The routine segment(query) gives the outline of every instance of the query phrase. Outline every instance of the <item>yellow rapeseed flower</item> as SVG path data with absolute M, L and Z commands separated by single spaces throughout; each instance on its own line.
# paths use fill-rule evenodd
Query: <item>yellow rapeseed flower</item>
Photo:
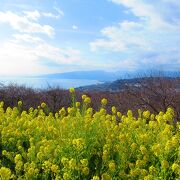
M 18 106 L 21 107 L 23 103 L 21 102 L 23 101 L 18 101 Z
M 152 175 L 156 175 L 157 174 L 157 170 L 153 165 L 149 167 L 149 173 Z
M 42 102 L 44 103 L 41 103 L 41 108 L 43 108 L 43 110 L 46 106 L 46 103 Z
M 88 97 L 87 96 L 84 100 L 84 103 L 89 104 L 91 103 L 91 99 Z
M 76 102 L 76 107 L 79 108 L 81 104 L 80 102 Z
M 119 118 L 123 117 L 122 116 L 121 112 L 117 112 L 118 119 Z
M 180 173 L 180 167 L 177 163 L 173 163 L 172 168 L 173 172 L 175 172 L 179 171 Z
M 92 180 L 99 180 L 101 179 L 97 176 L 93 176 Z
M 109 166 L 109 170 L 113 172 L 115 171 L 116 167 L 116 166 L 115 162 L 111 161 L 113 162 L 110 162 L 108 166 Z
M 14 159 L 14 162 L 17 163 L 17 162 L 22 160 L 22 158 L 21 154 L 17 154 Z
M 143 114 L 143 115 L 145 118 L 149 118 L 150 116 L 150 111 L 146 110 L 148 111 L 144 111 Z
M 42 152 L 38 152 L 37 154 L 37 158 L 40 160 L 43 160 L 44 154 Z
M 107 173 L 103 173 L 101 177 L 102 179 L 103 180 L 112 180 L 111 176 Z
M 88 96 L 86 95 L 82 95 L 82 99 L 85 100 L 85 98 Z
M 133 117 L 133 115 L 132 110 L 128 110 L 127 115 L 129 117 Z
M 103 98 L 101 101 L 101 103 L 103 106 L 107 105 L 107 101 L 108 103 L 107 99 Z
M 76 160 L 72 158 L 69 162 L 69 168 L 71 169 L 75 169 L 76 165 Z
M 63 174 L 63 179 L 65 180 L 69 180 L 70 178 L 70 174 L 66 172 Z
M 62 157 L 61 162 L 64 166 L 68 164 L 69 161 L 68 158 L 64 157 Z
M 67 115 L 66 114 L 66 111 L 64 107 L 61 109 L 60 108 L 59 114 L 63 116 Z
M 11 170 L 10 169 L 5 167 L 1 167 L 0 170 L 0 179 L 3 180 L 9 180 L 11 176 Z
M 167 160 L 163 160 L 161 163 L 161 167 L 164 169 L 167 169 L 169 166 L 169 164 Z
M 54 163 L 51 167 L 51 171 L 54 173 L 58 173 L 58 165 L 54 165 Z
M 115 106 L 112 106 L 111 110 L 113 114 L 116 114 L 117 111 Z
M 70 88 L 69 91 L 71 94 L 75 93 L 75 89 L 74 88 Z
M 82 172 L 84 175 L 88 175 L 89 173 L 89 168 L 88 167 L 84 167 L 82 168 Z
M 142 160 L 138 159 L 137 161 L 136 159 L 136 166 L 139 167 L 143 167 L 145 164 L 146 163 Z
M 141 145 L 140 148 L 140 150 L 143 155 L 147 154 L 148 151 L 147 150 L 145 146 Z
M 144 180 L 154 180 L 154 177 L 152 175 L 148 175 L 144 177 Z
M 132 143 L 131 145 L 131 149 L 134 151 L 137 147 L 137 144 L 136 143 Z
M 83 166 L 88 166 L 88 160 L 87 159 L 83 159 L 81 160 L 80 161 Z

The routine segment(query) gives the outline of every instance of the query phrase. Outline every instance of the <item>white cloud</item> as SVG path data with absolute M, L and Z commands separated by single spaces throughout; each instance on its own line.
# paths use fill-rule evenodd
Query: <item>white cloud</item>
M 22 42 L 35 44 L 39 44 L 44 42 L 41 38 L 29 35 L 30 34 L 15 34 L 11 35 L 14 37 L 11 41 L 11 42 L 18 43 Z
M 148 21 L 149 29 L 150 27 L 153 31 L 154 30 L 161 28 L 173 28 L 173 26 L 166 21 L 165 20 L 163 16 L 160 12 L 162 11 L 157 9 L 162 7 L 160 7 L 157 5 L 159 5 L 158 2 L 160 1 L 157 1 L 154 5 L 153 2 L 151 2 L 147 3 L 146 1 L 142 0 L 109 0 L 115 3 L 119 4 L 129 9 L 134 15 L 138 17 L 143 21 Z M 156 7 L 157 6 L 158 6 L 158 8 Z
M 136 22 L 130 21 L 124 20 L 126 21 L 124 21 L 121 23 L 119 23 L 120 27 L 125 30 L 134 29 L 139 29 L 143 28 L 142 24 Z
M 93 42 L 90 43 L 91 49 L 93 51 L 95 51 L 99 49 L 99 48 L 103 48 L 107 50 L 118 52 L 123 52 L 128 51 L 128 49 L 133 47 L 135 48 L 144 49 L 148 49 L 152 48 L 150 46 L 143 37 L 142 30 L 141 31 L 142 25 L 135 22 L 127 21 L 123 21 L 123 22 L 116 26 L 106 27 L 101 31 L 102 35 L 106 38 L 102 39 L 98 39 Z
M 92 42 L 90 43 L 91 49 L 92 51 L 96 51 L 100 48 L 102 48 L 106 50 L 110 50 L 115 52 L 119 52 L 127 50 L 126 49 L 126 48 L 124 44 L 116 41 L 109 41 L 102 39 L 98 39 L 94 42 Z
M 1 71 L 0 73 L 4 75 L 10 75 L 29 74 L 32 72 L 36 73 L 39 71 L 44 71 L 45 69 L 45 67 L 40 66 L 37 61 L 38 60 L 36 55 L 34 53 L 32 48 L 28 48 L 24 46 L 10 42 L 3 43 L 5 44 L 0 45 L 1 50 L 0 53 L 0 61 Z
M 42 25 L 37 22 L 36 22 L 40 15 L 38 12 L 39 11 L 32 12 L 30 13 L 26 12 L 26 15 L 19 15 L 10 11 L 6 11 L 8 12 L 0 12 L 0 23 L 8 23 L 13 29 L 23 33 L 42 33 L 48 35 L 49 37 L 53 37 L 55 33 L 54 30 L 54 28 L 49 25 Z
M 45 17 L 54 18 L 58 19 L 59 17 L 59 15 L 55 15 L 49 12 L 44 12 L 41 14 Z
M 36 21 L 41 17 L 41 13 L 40 15 L 39 11 L 35 10 L 36 11 L 23 11 L 23 12 L 28 19 Z
M 51 45 L 46 42 L 40 38 L 39 37 L 35 37 L 28 34 L 15 34 L 11 40 L 5 42 L 0 44 L 0 63 L 1 71 L 0 73 L 6 75 L 18 75 L 27 74 L 31 75 L 36 73 L 45 73 L 58 72 L 58 68 L 62 65 L 70 65 L 77 64 L 75 65 L 81 64 L 83 63 L 83 59 L 81 54 L 80 51 L 70 48 L 66 48 L 62 49 Z M 44 64 L 44 60 L 48 60 L 50 64 L 55 64 L 57 65 L 53 67 L 49 67 L 49 66 Z
M 63 11 L 60 10 L 56 8 L 57 13 L 56 14 L 49 12 L 39 12 L 38 10 L 30 11 L 23 11 L 23 12 L 27 18 L 32 20 L 37 21 L 40 17 L 44 17 L 53 18 L 57 19 L 63 16 L 64 16 L 64 15 Z
M 160 0 L 149 2 L 145 0 L 109 0 L 115 3 L 124 6 L 131 14 L 135 16 L 135 20 L 131 21 L 125 20 L 121 22 L 116 25 L 106 27 L 101 30 L 101 37 L 97 39 L 90 43 L 91 50 L 96 51 L 100 50 L 109 53 L 114 52 L 118 53 L 119 57 L 119 63 L 124 65 L 124 68 L 131 64 L 136 68 L 138 64 L 140 68 L 152 66 L 153 67 L 164 66 L 168 64 L 176 64 L 177 67 L 180 66 L 179 62 L 180 56 L 179 50 L 173 50 L 180 46 L 180 11 L 174 6 L 170 6 L 166 4 L 171 2 L 168 0 Z M 175 5 L 177 1 L 174 0 L 173 4 Z M 132 63 L 134 60 L 134 64 Z M 127 59 L 129 60 L 122 60 Z
M 72 28 L 73 30 L 77 30 L 79 28 L 75 25 L 73 25 Z
M 58 13 L 58 15 L 56 17 L 58 18 L 64 16 L 64 12 L 56 6 L 54 6 L 54 8 Z

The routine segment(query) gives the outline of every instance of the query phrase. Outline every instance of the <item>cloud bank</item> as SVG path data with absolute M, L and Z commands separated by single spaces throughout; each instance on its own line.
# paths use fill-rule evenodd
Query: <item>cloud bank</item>
M 126 12 L 130 13 L 134 19 L 134 20 L 125 19 L 116 25 L 106 27 L 101 30 L 102 37 L 97 39 L 90 43 L 91 51 L 97 51 L 116 52 L 122 55 L 123 58 L 119 57 L 122 62 L 124 57 L 128 58 L 131 63 L 133 60 L 137 67 L 141 68 L 145 67 L 158 68 L 166 68 L 169 70 L 176 70 L 180 69 L 180 55 L 178 47 L 180 46 L 180 13 L 179 9 L 180 5 L 179 1 L 175 0 L 172 1 L 168 0 L 147 1 L 145 0 L 109 0 L 109 1 L 125 8 Z
M 0 65 L 1 69 L 0 74 L 7 75 L 29 75 L 43 73 L 49 73 L 58 72 L 61 66 L 66 66 L 75 64 L 79 64 L 83 63 L 83 59 L 80 51 L 69 47 L 60 48 L 56 46 L 49 43 L 48 38 L 52 39 L 55 35 L 55 29 L 51 25 L 47 24 L 40 23 L 40 18 L 51 18 L 58 19 L 65 14 L 57 8 L 55 8 L 58 14 L 54 14 L 50 12 L 41 12 L 36 10 L 32 11 L 28 11 L 16 12 L 8 11 L 4 12 L 0 11 L 0 24 L 8 24 L 14 32 L 4 41 L 0 41 Z M 40 37 L 41 33 L 46 36 L 44 38 Z M 44 63 L 48 61 L 48 64 Z

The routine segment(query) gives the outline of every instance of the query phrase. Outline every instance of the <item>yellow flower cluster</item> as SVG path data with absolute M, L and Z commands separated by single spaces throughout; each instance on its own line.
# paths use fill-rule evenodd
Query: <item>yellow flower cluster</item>
M 5 167 L 1 167 L 0 170 L 0 179 L 3 180 L 9 180 L 11 177 L 11 170 L 10 169 Z
M 75 89 L 74 88 L 70 88 L 69 91 L 69 92 L 73 94 L 74 92 L 75 94 Z
M 180 179 L 180 122 L 174 122 L 174 114 L 173 109 L 168 108 L 166 112 L 160 112 L 157 114 L 152 114 L 148 111 L 138 110 L 138 117 L 134 117 L 131 109 L 124 116 L 114 105 L 111 109 L 111 113 L 107 114 L 106 105 L 109 102 L 105 98 L 101 100 L 101 106 L 97 112 L 90 107 L 91 99 L 86 95 L 82 95 L 82 102 L 75 102 L 75 91 L 72 87 L 70 91 L 73 100 L 72 107 L 62 107 L 57 113 L 53 114 L 46 111 L 47 106 L 44 102 L 36 109 L 31 108 L 26 111 L 22 111 L 22 101 L 18 102 L 17 107 L 4 109 L 4 103 L 0 102 L 0 179 L 4 180 L 15 179 L 25 179 L 29 180 L 34 179 L 60 179 L 69 180 L 74 179 L 109 180 L 118 179 L 122 180 L 131 179 L 142 179 L 146 180 L 153 179 Z

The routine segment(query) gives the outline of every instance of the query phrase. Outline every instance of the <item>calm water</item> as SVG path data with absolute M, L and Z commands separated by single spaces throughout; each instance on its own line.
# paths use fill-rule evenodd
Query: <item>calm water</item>
M 41 78 L 0 78 L 0 85 L 1 83 L 5 85 L 12 84 L 24 85 L 28 87 L 36 88 L 40 88 L 41 89 L 46 88 L 50 86 L 51 87 L 58 87 L 56 86 L 67 89 L 71 87 L 76 87 L 89 85 L 93 84 L 96 84 L 101 83 L 97 80 L 88 80 L 82 79 L 84 80 L 78 79 L 63 79 Z

